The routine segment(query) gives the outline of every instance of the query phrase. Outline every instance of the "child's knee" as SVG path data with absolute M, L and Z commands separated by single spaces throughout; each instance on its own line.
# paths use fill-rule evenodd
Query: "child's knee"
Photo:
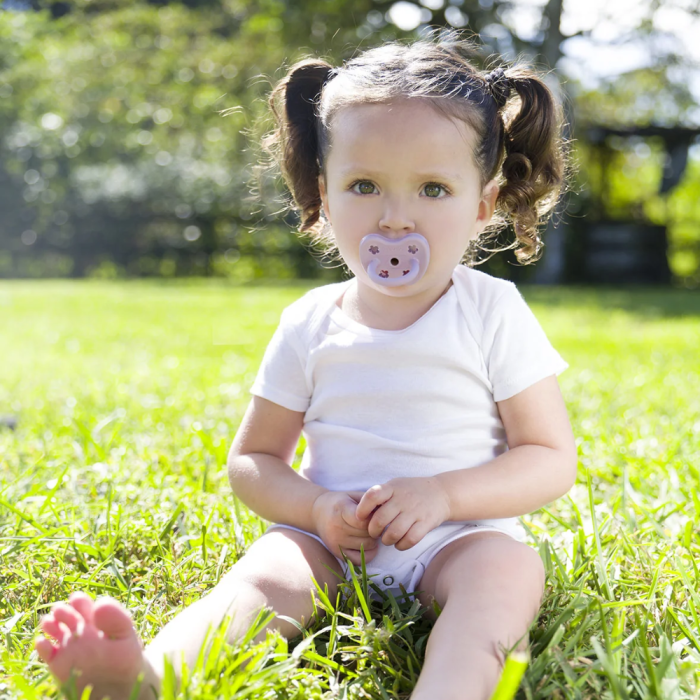
M 260 567 L 250 567 L 240 573 L 238 580 L 254 589 L 267 599 L 288 599 L 301 596 L 309 597 L 313 586 L 311 577 L 307 572 L 293 569 L 285 569 L 282 564 L 271 561 Z
M 308 620 L 313 609 L 312 594 L 314 587 L 309 569 L 281 559 L 262 557 L 250 557 L 246 555 L 229 571 L 212 592 L 220 599 L 230 600 L 234 608 L 259 609 L 264 606 L 272 608 L 276 612 L 298 619 L 302 615 Z
M 278 615 L 288 616 L 305 625 L 310 618 L 312 610 L 309 593 L 291 589 L 276 578 L 268 576 L 263 572 L 255 572 L 232 576 L 230 571 L 209 594 L 206 604 L 212 618 L 216 617 L 220 625 L 226 621 L 228 639 L 235 639 L 245 634 L 260 612 L 266 609 Z M 254 641 L 261 641 L 265 639 L 267 629 L 275 629 L 288 639 L 299 634 L 298 628 L 283 620 L 273 617 L 257 635 Z M 309 599 L 309 603 L 305 606 L 305 594 Z
M 325 566 L 343 572 L 336 559 L 322 544 L 304 533 L 277 530 L 264 535 L 252 545 L 250 549 L 233 568 L 230 573 L 254 585 L 262 592 L 279 591 L 288 595 L 303 594 L 310 600 L 310 593 L 315 590 L 314 578 L 322 590 L 327 583 L 331 594 L 334 595 L 337 579 Z

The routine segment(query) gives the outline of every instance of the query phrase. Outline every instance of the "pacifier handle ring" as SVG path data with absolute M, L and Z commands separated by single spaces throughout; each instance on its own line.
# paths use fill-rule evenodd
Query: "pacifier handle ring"
M 380 278 L 378 274 L 378 269 L 381 263 L 377 260 L 372 261 L 368 267 L 367 272 L 371 279 L 376 282 L 381 279 L 378 283 L 384 286 L 394 286 L 407 285 L 413 283 L 420 271 L 420 266 L 417 260 L 413 259 L 410 264 L 410 272 L 405 276 L 394 278 Z

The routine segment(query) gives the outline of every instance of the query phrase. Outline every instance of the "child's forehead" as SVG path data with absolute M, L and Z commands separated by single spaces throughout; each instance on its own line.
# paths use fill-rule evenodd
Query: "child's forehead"
M 352 103 L 339 108 L 332 117 L 330 127 L 332 132 L 352 130 L 354 128 L 364 128 L 369 125 L 379 129 L 394 130 L 399 124 L 403 127 L 420 129 L 428 127 L 433 130 L 440 129 L 448 131 L 472 131 L 468 125 L 460 120 L 453 119 L 440 112 L 437 108 L 431 105 L 427 100 L 402 98 L 388 102 Z
M 390 153 L 405 160 L 417 159 L 425 165 L 427 170 L 464 162 L 466 155 L 472 156 L 475 135 L 473 129 L 465 122 L 445 116 L 427 102 L 416 100 L 404 100 L 390 103 L 370 103 L 349 105 L 342 108 L 333 116 L 330 130 L 331 154 L 342 150 L 345 161 L 350 160 L 358 164 L 369 161 L 380 161 Z

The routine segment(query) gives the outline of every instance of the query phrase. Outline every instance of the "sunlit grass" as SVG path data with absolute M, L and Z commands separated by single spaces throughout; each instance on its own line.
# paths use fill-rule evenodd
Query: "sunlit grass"
M 0 698 L 53 698 L 61 696 L 31 647 L 40 616 L 75 589 L 115 596 L 131 609 L 139 632 L 148 642 L 169 619 L 210 589 L 264 530 L 265 524 L 232 497 L 225 470 L 226 453 L 249 399 L 248 390 L 281 311 L 309 286 L 237 288 L 209 282 L 80 282 L 4 282 L 0 284 L 0 414 L 17 416 L 17 430 L 0 430 Z M 548 582 L 540 615 L 530 631 L 530 660 L 520 684 L 518 698 L 693 698 L 699 695 L 700 630 L 698 585 L 700 446 L 700 296 L 679 292 L 539 288 L 522 288 L 553 343 L 571 366 L 559 379 L 579 446 L 579 480 L 568 496 L 522 519 L 548 570 Z M 318 623 L 291 643 L 271 633 L 265 643 L 226 646 L 186 678 L 182 698 L 220 698 L 241 682 L 238 697 L 319 698 L 407 698 L 418 674 L 430 628 L 414 600 L 371 600 L 361 575 L 344 586 L 348 601 L 321 599 Z M 243 656 L 252 659 L 242 673 L 239 666 Z

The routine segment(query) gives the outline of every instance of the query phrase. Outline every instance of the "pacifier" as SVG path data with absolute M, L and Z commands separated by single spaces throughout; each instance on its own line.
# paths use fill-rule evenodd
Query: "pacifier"
M 377 284 L 388 287 L 413 284 L 421 278 L 427 269 L 430 257 L 430 251 L 428 241 L 421 235 L 417 233 L 410 233 L 398 239 L 391 239 L 379 234 L 369 234 L 360 241 L 360 260 L 370 279 Z

